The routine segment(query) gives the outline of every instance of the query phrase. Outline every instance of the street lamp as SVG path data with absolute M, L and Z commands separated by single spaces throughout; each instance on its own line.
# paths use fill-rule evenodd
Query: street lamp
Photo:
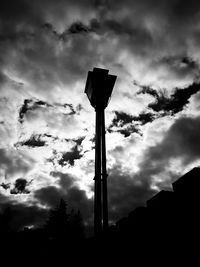
M 96 113 L 96 121 L 95 144 L 95 175 L 94 179 L 95 183 L 94 194 L 94 231 L 95 235 L 99 235 L 102 231 L 102 220 L 103 222 L 103 230 L 106 230 L 108 227 L 108 209 L 107 186 L 107 180 L 106 157 L 105 127 L 105 116 L 104 111 L 108 104 L 117 76 L 112 75 L 108 74 L 109 70 L 98 68 L 93 68 L 93 71 L 89 71 L 88 74 L 86 84 L 85 91 L 91 104 L 94 108 Z

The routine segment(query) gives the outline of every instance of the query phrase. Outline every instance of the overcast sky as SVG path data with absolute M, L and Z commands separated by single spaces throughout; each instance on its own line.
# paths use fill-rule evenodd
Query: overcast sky
M 69 208 L 80 209 L 86 222 L 91 225 L 93 218 L 94 149 L 95 114 L 84 92 L 87 72 L 95 67 L 105 68 L 118 77 L 113 91 L 112 98 L 106 111 L 108 184 L 109 192 L 109 218 L 112 223 L 143 203 L 160 189 L 169 189 L 172 182 L 186 172 L 200 163 L 200 49 L 200 2 L 196 0 L 125 0 L 121 1 L 111 0 L 2 0 L 0 6 L 0 191 L 0 211 L 8 206 L 12 207 L 16 215 L 13 219 L 15 227 L 38 225 L 44 221 L 48 209 L 56 205 L 61 197 L 67 201 Z

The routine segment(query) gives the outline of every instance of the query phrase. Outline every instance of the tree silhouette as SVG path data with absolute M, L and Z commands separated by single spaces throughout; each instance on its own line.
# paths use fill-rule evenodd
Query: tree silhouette
M 73 239 L 83 239 L 84 237 L 84 228 L 83 219 L 81 214 L 79 210 L 75 213 L 75 212 L 76 211 L 72 210 L 69 216 L 69 222 L 70 232 L 72 236 Z
M 70 241 L 79 239 L 84 238 L 84 226 L 82 217 L 80 211 L 76 212 L 73 209 L 68 215 L 67 210 L 67 206 L 66 202 L 62 199 L 61 198 L 59 205 L 55 208 L 50 210 L 49 215 L 49 216 L 46 223 L 45 228 L 47 231 L 49 238 L 52 239 L 61 241 L 72 240 Z
M 69 231 L 69 218 L 67 214 L 67 206 L 66 202 L 62 199 L 61 198 L 59 205 L 55 209 L 51 209 L 49 213 L 49 216 L 45 226 L 46 229 L 48 234 L 51 239 L 62 239 L 66 237 Z

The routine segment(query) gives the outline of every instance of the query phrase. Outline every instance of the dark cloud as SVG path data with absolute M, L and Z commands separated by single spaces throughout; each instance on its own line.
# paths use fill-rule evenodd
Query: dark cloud
M 141 113 L 137 116 L 133 116 L 123 112 L 119 112 L 115 111 L 115 116 L 112 122 L 111 127 L 114 126 L 118 127 L 122 127 L 127 124 L 133 123 L 135 121 L 140 122 L 142 126 L 143 125 L 149 122 L 152 122 L 154 118 L 154 115 L 151 113 L 150 112 L 146 113 L 145 112 Z
M 33 135 L 30 137 L 31 138 L 23 142 L 17 144 L 20 144 L 22 146 L 26 146 L 34 148 L 35 147 L 40 147 L 45 146 L 46 142 L 45 144 L 45 141 L 42 140 L 42 136 L 40 135 Z
M 41 28 L 42 29 L 45 31 L 46 31 L 47 35 L 48 33 L 52 33 L 52 34 L 56 39 L 60 40 L 64 40 L 64 39 L 65 34 L 63 33 L 59 34 L 55 29 L 52 24 L 48 23 L 44 23 Z
M 153 114 L 149 112 L 144 112 L 142 113 L 141 113 L 137 116 L 133 116 L 133 121 L 137 121 L 140 122 L 141 125 L 145 125 L 147 123 L 152 122 L 155 118 L 154 114 Z
M 192 59 L 189 58 L 185 56 L 185 57 L 176 56 L 173 56 L 169 57 L 163 57 L 160 61 L 160 63 L 163 63 L 163 67 L 165 65 L 169 67 L 170 67 L 172 72 L 179 73 L 180 77 L 182 76 L 183 77 L 187 75 L 187 73 L 189 73 L 193 71 L 197 71 L 199 77 L 199 64 Z
M 199 65 L 196 63 L 198 62 L 196 62 L 190 58 L 186 57 L 183 57 L 181 61 L 182 65 L 183 63 L 185 67 L 186 66 L 190 68 L 195 68 L 193 69 L 199 68 Z
M 141 93 L 148 94 L 156 98 L 155 102 L 149 104 L 148 107 L 152 109 L 154 111 L 163 113 L 163 115 L 173 115 L 177 113 L 182 111 L 184 108 L 189 102 L 190 97 L 195 94 L 200 90 L 200 84 L 194 83 L 186 88 L 180 89 L 182 88 L 176 88 L 174 92 L 170 97 L 166 96 L 166 91 L 159 91 L 159 92 L 154 89 L 145 86 L 139 91 L 139 95 Z
M 76 112 L 72 104 L 68 104 L 66 103 L 63 105 L 65 109 L 66 108 L 68 107 L 70 110 L 71 111 L 66 114 L 68 115 L 72 115 L 76 114 Z
M 33 205 L 28 206 L 21 204 L 16 204 L 11 207 L 12 217 L 13 218 L 11 222 L 12 227 L 18 230 L 21 229 L 22 229 L 26 226 L 32 226 L 39 227 L 43 226 L 48 215 L 48 211 L 45 209 L 43 209 Z
M 154 114 L 153 114 L 149 112 L 145 112 L 141 113 L 137 116 L 133 116 L 126 113 L 122 112 L 115 111 L 115 116 L 111 124 L 108 129 L 109 132 L 117 132 L 121 133 L 125 137 L 131 136 L 130 135 L 135 132 L 136 133 L 141 134 L 141 132 L 139 128 L 140 125 L 144 125 L 147 123 L 152 122 L 155 118 Z
M 143 86 L 138 84 L 137 81 L 133 81 L 133 84 L 140 87 L 140 90 L 136 93 L 139 94 L 148 94 L 156 98 L 156 99 L 159 98 L 159 93 L 161 93 L 156 90 L 148 86 Z
M 140 170 L 137 175 L 141 178 L 147 178 L 150 180 L 152 180 L 154 176 L 158 176 L 165 172 L 166 172 L 167 179 L 161 179 L 160 186 L 169 187 L 169 182 L 174 179 L 177 178 L 176 170 L 167 170 L 170 162 L 170 160 L 177 159 L 181 162 L 182 166 L 187 167 L 187 165 L 197 160 L 199 160 L 200 156 L 200 143 L 198 138 L 200 129 L 200 117 L 181 117 L 175 121 L 173 125 L 169 128 L 164 137 L 160 142 L 153 146 L 151 146 L 145 151 L 143 162 L 139 165 Z
M 60 178 L 59 179 L 59 184 L 63 190 L 67 190 L 71 187 L 73 186 L 74 182 L 74 178 L 68 174 L 60 172 L 54 172 L 56 171 L 52 172 L 51 171 L 51 175 L 54 177 Z
M 41 22 L 41 17 L 40 19 L 41 12 L 35 12 L 37 11 L 34 4 L 32 4 L 25 0 L 20 0 L 16 1 L 10 0 L 6 1 L 2 0 L 1 3 L 0 15 L 1 21 L 1 34 L 3 30 L 3 32 L 7 37 L 14 36 L 14 33 L 17 34 L 17 26 L 21 24 L 26 23 L 26 26 L 31 24 L 32 26 Z
M 73 105 L 68 103 L 62 104 L 56 103 L 50 104 L 46 102 L 39 100 L 25 100 L 25 104 L 22 107 L 20 111 L 20 122 L 25 124 L 28 130 L 29 122 L 33 123 L 38 120 L 46 126 L 51 131 L 51 127 L 56 130 L 56 126 L 61 128 L 66 127 L 63 123 L 76 123 L 77 121 L 74 115 L 76 114 L 77 110 Z M 22 141 L 15 143 L 16 147 L 22 146 L 33 147 L 37 147 L 48 146 L 50 142 L 52 144 L 59 141 L 75 142 L 78 147 L 74 147 L 72 151 L 68 154 L 63 153 L 64 155 L 63 159 L 59 162 L 62 164 L 66 161 L 68 156 L 71 164 L 73 162 L 72 158 L 74 153 L 74 159 L 78 158 L 78 153 L 80 149 L 80 145 L 76 142 L 82 142 L 83 141 L 74 139 L 60 138 L 55 134 L 53 135 L 49 133 L 35 134 L 33 133 L 32 135 L 28 134 L 28 138 L 23 137 Z
M 60 138 L 50 135 L 52 134 L 44 134 L 43 136 L 50 139 L 54 140 L 58 140 Z
M 3 183 L 1 184 L 0 185 L 1 187 L 6 190 L 9 189 L 11 184 L 9 183 Z
M 133 125 L 129 125 L 123 129 L 119 129 L 115 132 L 118 132 L 122 134 L 125 138 L 128 137 L 133 133 L 141 134 L 141 132 Z M 110 132 L 112 132 L 112 130 L 107 130 Z
M 178 157 L 185 159 L 187 163 L 188 163 L 199 158 L 200 154 L 200 142 L 198 142 L 198 136 L 200 128 L 200 117 L 183 117 L 176 120 L 174 124 L 169 129 L 161 143 L 155 147 L 153 147 L 149 150 L 150 152 L 150 158 L 157 160 L 165 158 Z
M 73 139 L 73 140 L 76 144 L 76 145 L 80 147 L 82 143 L 85 138 L 85 135 L 84 137 L 76 138 L 78 139 Z
M 58 172 L 54 172 L 50 174 L 54 177 L 60 178 L 59 183 L 59 187 L 50 186 L 43 188 L 34 191 L 34 197 L 40 204 L 53 208 L 59 204 L 61 197 L 65 200 L 68 205 L 68 209 L 80 210 L 85 222 L 91 222 L 93 217 L 93 200 L 87 198 L 85 191 L 78 188 L 74 183 L 74 178 L 67 174 L 62 173 Z M 48 209 L 39 208 L 38 206 L 29 204 L 20 204 L 1 194 L 0 195 L 0 211 L 1 215 L 7 208 L 9 208 L 11 216 L 9 223 L 12 229 L 18 230 L 22 229 L 26 226 L 43 226 L 47 218 L 48 214 Z M 15 187 L 16 193 L 25 193 L 28 182 L 24 179 L 21 178 L 16 180 Z
M 60 178 L 59 183 L 59 189 L 58 187 L 50 186 L 36 190 L 34 193 L 34 197 L 42 204 L 47 205 L 51 207 L 55 207 L 59 202 L 62 197 L 65 200 L 68 205 L 70 209 L 80 210 L 82 214 L 85 221 L 91 220 L 91 219 L 93 215 L 93 200 L 87 198 L 85 191 L 77 187 L 74 183 L 74 179 L 70 175 L 58 172 L 54 172 L 53 171 L 52 176 Z
M 47 186 L 49 187 L 42 188 L 34 192 L 34 196 L 40 203 L 44 205 L 48 205 L 49 207 L 53 207 L 57 205 L 57 204 L 61 198 L 64 198 L 65 194 L 65 193 L 54 186 Z
M 89 32 L 90 29 L 85 25 L 81 22 L 76 22 L 74 23 L 69 27 L 68 32 L 72 34 L 82 33 L 86 33 Z
M 43 225 L 47 217 L 48 213 L 49 212 L 45 209 L 39 208 L 38 206 L 22 204 L 16 202 L 11 200 L 7 197 L 1 194 L 0 195 L 0 213 L 2 214 L 7 210 L 5 209 L 9 209 L 9 214 L 10 214 L 8 222 L 12 230 L 22 230 L 24 227 L 29 226 L 33 226 L 39 227 Z
M 82 190 L 77 187 L 73 187 L 66 189 L 67 188 L 59 189 L 52 186 L 48 186 L 50 187 L 43 188 L 36 191 L 34 193 L 35 198 L 42 204 L 47 205 L 50 207 L 55 207 L 59 202 L 61 198 L 65 200 L 67 204 L 69 209 L 71 209 L 80 210 L 84 220 L 85 221 L 87 222 L 92 220 L 93 212 L 93 200 L 87 198 L 85 191 Z
M 135 132 L 138 133 L 139 131 L 136 125 L 133 124 L 133 116 L 130 115 L 126 113 L 122 112 L 115 111 L 115 116 L 111 124 L 108 128 L 108 132 L 117 132 L 121 133 L 125 137 L 127 137 L 131 135 L 131 133 Z
M 43 1 L 37 0 L 32 2 L 25 0 L 16 0 L 18 1 L 10 0 L 7 1 L 3 0 L 1 2 L 1 9 L 0 13 L 1 21 L 4 22 L 3 27 L 7 26 L 9 33 L 13 28 L 16 32 L 20 30 L 16 28 L 19 24 L 25 27 L 43 25 L 41 24 L 49 20 L 48 16 L 51 15 L 53 20 L 64 19 L 65 13 L 72 11 L 73 8 L 79 10 L 86 10 L 92 8 L 91 1 L 87 0 L 82 3 L 82 1 L 78 1 L 68 0 L 67 2 L 64 0 L 60 0 L 58 4 L 53 0 L 41 0 Z
M 178 80 L 185 79 L 192 76 L 192 80 L 189 82 L 195 82 L 199 81 L 200 74 L 199 76 L 200 71 L 199 64 L 198 60 L 194 60 L 189 58 L 183 52 L 183 55 L 169 56 L 164 56 L 152 61 L 150 68 L 157 69 L 158 71 L 161 67 L 165 69 L 165 73 L 171 77 L 173 80 L 173 77 Z M 186 84 L 188 85 L 188 81 Z
M 133 119 L 133 116 L 130 115 L 123 112 L 121 112 L 115 111 L 115 116 L 112 122 L 112 125 L 117 127 L 121 127 L 126 124 L 132 123 Z
M 18 178 L 15 182 L 14 187 L 10 192 L 12 194 L 28 194 L 31 192 L 27 189 L 27 185 L 29 185 L 29 184 L 26 179 L 22 178 Z
M 53 103 L 55 104 L 50 104 L 46 102 L 41 100 L 31 99 L 25 99 L 23 104 L 19 111 L 19 119 L 20 123 L 23 123 L 25 117 L 26 117 L 32 113 L 39 111 L 44 110 L 44 111 L 50 109 L 48 110 L 54 109 L 56 110 L 60 108 L 63 108 L 63 110 L 59 112 L 65 115 L 72 115 L 76 114 L 76 110 L 74 108 L 72 104 L 64 103 L 66 104 Z
M 33 100 L 26 99 L 25 98 L 24 103 L 20 109 L 19 114 L 19 120 L 22 124 L 24 117 L 24 116 L 29 109 L 29 103 L 33 102 L 31 101 Z
M 26 99 L 25 98 L 24 103 L 20 109 L 19 114 L 19 120 L 22 124 L 24 117 L 28 111 L 33 111 L 38 109 L 43 108 L 51 107 L 51 105 L 43 101 L 39 100 Z
M 78 139 L 77 140 L 77 144 L 71 149 L 73 150 L 62 154 L 61 160 L 60 158 L 58 162 L 61 166 L 63 166 L 68 163 L 69 164 L 72 166 L 74 166 L 74 164 L 75 160 L 79 159 L 83 156 L 82 151 L 80 147 L 80 145 L 83 139 L 82 138 Z
M 156 192 L 150 188 L 150 180 L 147 179 L 139 180 L 137 176 L 133 176 L 122 174 L 121 173 L 120 169 L 117 168 L 112 170 L 112 171 L 108 178 L 109 206 L 109 215 L 111 220 L 115 221 L 121 217 L 126 215 L 132 210 L 141 205 L 145 205 L 146 201 Z

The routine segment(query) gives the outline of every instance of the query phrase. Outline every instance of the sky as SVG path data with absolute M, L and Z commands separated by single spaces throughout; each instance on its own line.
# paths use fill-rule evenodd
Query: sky
M 62 197 L 68 204 L 68 209 L 80 210 L 86 225 L 90 226 L 93 222 L 94 153 L 95 113 L 84 93 L 87 72 L 95 67 L 109 69 L 110 74 L 117 75 L 117 79 L 110 102 L 106 110 L 106 129 L 109 206 L 109 221 L 113 223 L 140 205 L 144 205 L 147 200 L 162 189 L 171 190 L 171 183 L 194 167 L 200 165 L 200 49 L 200 2 L 196 0 L 187 1 L 183 0 L 63 0 L 2 0 L 0 4 L 0 212 L 9 206 L 13 211 L 12 225 L 16 228 L 31 227 L 38 227 L 43 224 L 49 209 L 56 206 Z

